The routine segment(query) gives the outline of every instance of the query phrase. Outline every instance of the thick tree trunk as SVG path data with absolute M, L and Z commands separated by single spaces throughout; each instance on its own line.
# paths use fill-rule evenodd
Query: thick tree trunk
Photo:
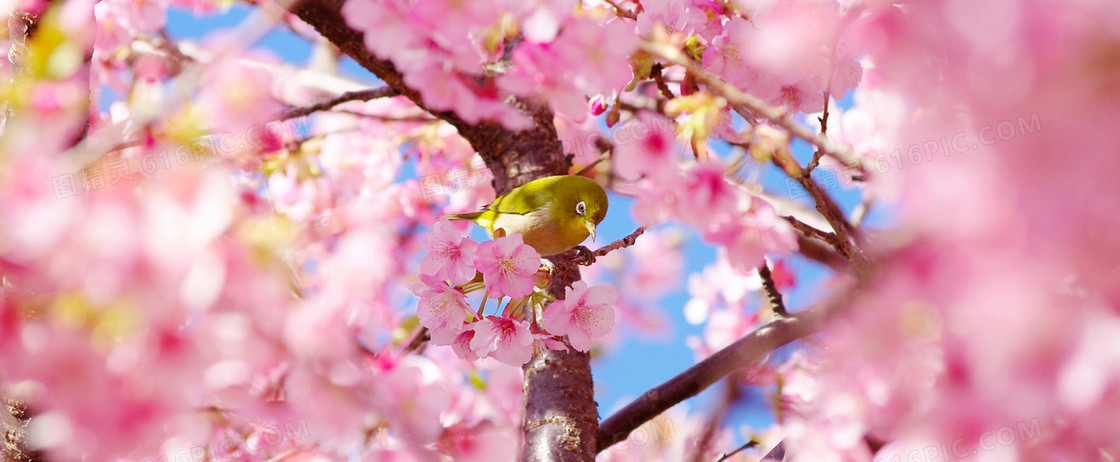
M 523 427 L 524 437 L 521 459 L 527 461 L 590 461 L 594 459 L 598 417 L 595 405 L 589 355 L 572 350 L 565 352 L 548 350 L 537 352 L 524 369 L 525 417 Z M 494 187 L 499 195 L 538 177 L 568 173 L 571 164 L 570 157 L 564 155 L 553 121 L 553 115 L 548 108 L 523 101 L 509 101 L 536 122 L 533 128 L 520 132 L 514 132 L 494 123 L 467 124 L 452 112 L 428 111 L 454 126 L 482 157 L 494 175 Z M 391 62 L 379 59 L 368 52 L 363 43 L 362 34 L 348 27 L 340 13 L 342 0 L 308 0 L 294 5 L 291 11 L 316 29 L 342 51 L 398 92 L 421 107 L 425 105 L 416 91 L 404 85 L 403 79 Z M 573 269 L 557 276 L 551 289 L 554 296 L 562 296 L 566 287 L 579 278 L 578 271 Z
M 593 383 L 590 366 L 590 355 L 573 349 L 559 351 L 547 350 L 535 353 L 531 361 L 524 366 L 524 386 L 525 408 L 523 427 L 525 440 L 522 448 L 521 461 L 593 461 L 597 450 L 595 438 L 598 431 L 598 413 L 593 397 Z M 558 299 L 562 298 L 566 288 L 579 279 L 578 267 L 562 263 L 563 257 L 554 258 L 554 262 L 559 262 L 552 284 L 549 288 L 550 295 Z

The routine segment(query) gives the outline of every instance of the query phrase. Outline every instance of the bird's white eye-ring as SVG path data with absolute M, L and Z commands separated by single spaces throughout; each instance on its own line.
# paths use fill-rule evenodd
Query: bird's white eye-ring
M 576 208 L 576 213 L 580 215 L 584 215 L 586 212 L 586 207 L 585 203 L 581 201 L 581 202 L 577 203 Z

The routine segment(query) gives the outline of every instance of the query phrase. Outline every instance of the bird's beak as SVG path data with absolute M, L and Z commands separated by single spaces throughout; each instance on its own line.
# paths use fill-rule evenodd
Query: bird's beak
M 595 241 L 596 233 L 596 226 L 593 222 L 589 221 L 585 221 L 585 224 L 588 230 L 593 242 Z

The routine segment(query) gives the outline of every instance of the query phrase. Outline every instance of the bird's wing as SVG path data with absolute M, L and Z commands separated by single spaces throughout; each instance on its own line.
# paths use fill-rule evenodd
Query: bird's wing
M 550 202 L 545 190 L 529 191 L 522 186 L 511 191 L 504 196 L 500 197 L 485 207 L 484 209 L 504 214 L 507 213 L 525 215 L 535 210 L 539 210 L 546 207 Z

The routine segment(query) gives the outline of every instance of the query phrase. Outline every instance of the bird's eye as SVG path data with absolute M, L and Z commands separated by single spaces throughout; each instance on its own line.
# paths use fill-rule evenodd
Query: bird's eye
M 576 206 L 576 210 L 577 214 L 582 215 L 586 214 L 586 207 L 585 203 L 581 201 Z

